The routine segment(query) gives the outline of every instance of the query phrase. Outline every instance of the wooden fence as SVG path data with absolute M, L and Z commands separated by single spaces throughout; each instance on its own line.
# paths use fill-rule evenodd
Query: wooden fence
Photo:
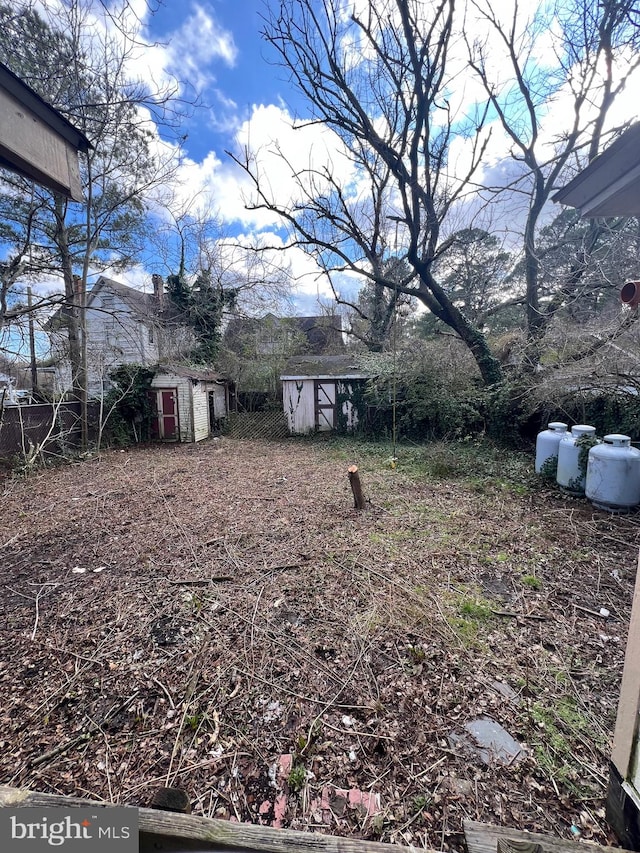
M 64 455 L 78 447 L 81 440 L 80 417 L 80 404 L 76 402 L 56 404 L 40 404 L 9 406 L 5 405 L 0 412 L 0 459 L 23 459 L 31 455 L 39 448 L 39 452 L 43 459 Z

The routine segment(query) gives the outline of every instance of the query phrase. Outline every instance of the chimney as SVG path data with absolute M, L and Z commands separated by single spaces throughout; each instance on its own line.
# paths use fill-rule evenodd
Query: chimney
M 157 301 L 160 308 L 162 308 L 163 303 L 164 289 L 164 281 L 162 276 L 158 274 L 153 274 L 152 277 L 153 290 L 154 296 Z

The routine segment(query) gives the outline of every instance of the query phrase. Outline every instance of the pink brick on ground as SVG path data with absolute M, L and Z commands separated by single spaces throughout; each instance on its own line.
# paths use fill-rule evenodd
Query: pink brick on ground
M 381 811 L 381 801 L 380 794 L 364 792 L 358 789 L 343 789 L 326 786 L 322 789 L 320 797 L 314 799 L 310 805 L 310 812 L 316 816 L 316 821 L 328 826 L 336 819 L 341 819 L 344 815 L 347 805 L 356 808 L 366 817 L 371 817 Z
M 293 754 L 284 754 L 280 756 L 277 777 L 278 792 L 275 798 L 274 805 L 274 815 L 273 826 L 277 828 L 282 828 L 284 824 L 284 820 L 286 815 L 288 802 L 287 795 L 285 791 L 293 764 Z
M 379 792 L 374 794 L 365 792 L 358 789 L 351 789 L 348 793 L 349 804 L 353 806 L 361 807 L 368 817 L 379 813 L 381 809 L 381 801 Z

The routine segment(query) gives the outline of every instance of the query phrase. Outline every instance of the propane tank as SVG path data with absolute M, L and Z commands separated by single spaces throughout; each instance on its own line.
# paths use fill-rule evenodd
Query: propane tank
M 568 427 L 567 423 L 559 422 L 552 422 L 548 424 L 548 429 L 540 432 L 537 437 L 536 442 L 535 473 L 540 473 L 547 462 L 549 468 L 553 467 L 553 471 L 548 471 L 549 474 L 553 473 L 555 478 L 555 467 L 557 463 L 558 451 L 558 447 L 562 437 L 566 434 Z
M 557 472 L 556 481 L 561 488 L 570 494 L 579 495 L 584 494 L 586 479 L 586 472 L 589 444 L 585 445 L 577 442 L 584 436 L 588 436 L 595 442 L 595 427 L 588 425 L 573 425 L 570 434 L 563 435 L 559 443 L 558 449 Z
M 611 511 L 627 511 L 640 503 L 640 451 L 630 446 L 630 437 L 619 434 L 611 434 L 604 437 L 603 443 L 594 447 L 589 451 L 585 492 L 587 497 L 596 507 Z

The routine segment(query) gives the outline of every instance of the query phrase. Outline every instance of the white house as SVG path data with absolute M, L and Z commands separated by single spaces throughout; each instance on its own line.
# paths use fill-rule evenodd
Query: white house
M 87 384 L 89 397 L 100 397 L 109 386 L 109 373 L 118 366 L 125 364 L 155 365 L 162 361 L 177 360 L 193 346 L 193 334 L 181 321 L 180 311 L 164 296 L 162 277 L 153 275 L 154 293 L 144 293 L 114 280 L 101 276 L 87 295 L 86 314 L 87 358 Z M 69 344 L 63 307 L 48 322 L 46 328 L 50 338 L 51 350 L 56 366 L 55 388 L 59 393 L 71 389 L 71 372 L 68 354 Z

